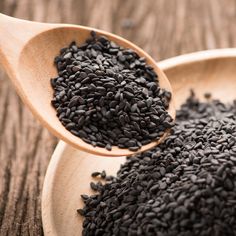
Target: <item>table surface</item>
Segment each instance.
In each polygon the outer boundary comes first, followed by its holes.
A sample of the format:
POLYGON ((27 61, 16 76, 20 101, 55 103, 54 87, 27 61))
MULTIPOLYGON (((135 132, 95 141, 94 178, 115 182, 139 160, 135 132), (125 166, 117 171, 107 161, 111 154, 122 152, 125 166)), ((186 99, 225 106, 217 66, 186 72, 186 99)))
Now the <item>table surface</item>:
MULTIPOLYGON (((17 17, 32 20, 48 22, 61 22, 79 24, 98 28, 118 34, 134 42, 153 56, 157 61, 185 53, 208 49, 230 47, 236 47, 236 0, 149 0, 131 0, 127 1, 117 0, 76 0, 42 0, 38 1, 26 0, 0 0, 0 12, 17 17)), ((44 177, 49 160, 57 141, 47 130, 41 127, 39 123, 23 105, 14 90, 6 75, 1 70, 0 75, 0 232, 0 236, 29 235, 43 235, 41 216, 41 196, 44 177)))

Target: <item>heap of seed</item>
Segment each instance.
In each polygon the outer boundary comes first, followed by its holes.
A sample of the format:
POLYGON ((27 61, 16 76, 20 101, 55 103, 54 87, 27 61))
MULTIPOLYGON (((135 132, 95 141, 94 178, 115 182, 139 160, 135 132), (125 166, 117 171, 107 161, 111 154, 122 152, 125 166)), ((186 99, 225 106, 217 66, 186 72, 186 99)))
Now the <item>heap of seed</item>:
POLYGON ((98 36, 92 31, 91 36, 83 45, 77 46, 75 42, 71 43, 70 47, 61 49, 60 55, 55 58, 55 62, 58 72, 58 77, 51 79, 51 83, 54 90, 54 95, 52 103, 56 110, 60 121, 70 132, 94 146, 105 147, 110 151, 113 145, 122 148, 128 148, 133 151, 138 150, 141 146, 149 143, 153 140, 158 139, 162 136, 165 130, 173 126, 173 122, 167 111, 171 97, 171 93, 159 88, 157 76, 152 67, 146 64, 145 59, 139 57, 132 49, 125 49, 117 45, 103 36, 98 36))
MULTIPOLYGON (((106 184, 92 183, 91 187, 99 193, 91 196, 82 195, 86 207, 77 211, 85 217, 83 224, 83 235, 89 236, 108 235, 141 236, 145 235, 176 236, 231 236, 236 235, 236 118, 236 103, 226 105, 218 101, 207 103, 201 103, 192 95, 177 113, 177 123, 172 133, 163 144, 150 151, 131 157, 121 167, 116 177, 108 177, 106 184)), ((105 172, 101 173, 93 173, 93 176, 106 178, 105 172)))

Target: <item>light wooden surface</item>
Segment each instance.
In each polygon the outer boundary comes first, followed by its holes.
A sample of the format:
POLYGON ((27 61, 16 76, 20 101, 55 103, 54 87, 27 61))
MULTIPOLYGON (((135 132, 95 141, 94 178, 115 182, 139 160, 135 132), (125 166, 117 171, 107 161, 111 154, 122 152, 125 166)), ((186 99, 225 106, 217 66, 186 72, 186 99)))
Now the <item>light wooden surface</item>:
MULTIPOLYGON (((76 210, 83 207, 83 203, 81 198, 81 194, 88 194, 90 195, 94 193, 90 188, 89 183, 94 180, 91 176, 92 172, 105 170, 108 175, 114 175, 119 168, 120 164, 124 162, 125 158, 120 157, 114 158, 105 157, 101 158, 77 150, 69 146, 61 141, 57 146, 49 165, 45 179, 43 190, 42 207, 42 213, 45 236, 62 236, 66 235, 71 236, 81 235, 83 218, 77 214, 76 210)), ((160 67, 164 69, 171 82, 175 96, 176 104, 178 108, 186 99, 190 93, 190 89, 194 89, 196 96, 203 100, 205 93, 211 91, 213 97, 220 99, 225 102, 232 102, 236 97, 235 91, 236 89, 236 81, 235 77, 236 71, 236 49, 226 50, 215 50, 192 54, 174 58, 160 63, 160 67)))
MULTIPOLYGON (((84 43, 86 39, 91 37, 90 33, 93 29, 98 34, 105 36, 110 40, 123 47, 132 49, 141 57, 146 58, 147 64, 151 66, 158 76, 159 86, 167 91, 172 92, 170 84, 166 76, 158 67, 154 59, 139 47, 119 36, 103 31, 82 26, 78 26, 70 24, 50 24, 34 22, 15 18, 0 14, 0 36, 0 63, 7 73, 13 84, 18 94, 37 119, 41 121, 42 125, 47 128, 56 136, 74 147, 84 151, 103 156, 126 156, 145 151, 160 143, 165 137, 167 132, 159 139, 143 146, 137 152, 133 152, 127 149, 121 149, 114 145, 111 151, 104 148, 94 147, 68 131, 61 123, 56 115, 56 111, 51 104, 53 96, 53 90, 49 79, 57 77, 57 72, 54 63, 54 59, 58 54, 62 48, 69 46, 71 42, 75 41, 79 45, 84 43)), ((169 105, 168 113, 175 120, 175 106, 172 98, 169 105)))
MULTIPOLYGON (((168 0, 131 0, 127 1, 117 0, 66 0, 43 0, 39 1, 31 0, 0 0, 0 11, 6 14, 31 20, 50 22, 67 22, 95 27, 118 34, 132 41, 144 49, 157 60, 189 52, 206 49, 229 47, 236 47, 236 0, 168 0)), ((0 77, 0 181, 0 235, 42 235, 41 210, 41 194, 43 179, 49 159, 55 146, 56 140, 44 129, 37 122, 19 100, 5 74, 1 72, 0 77)))

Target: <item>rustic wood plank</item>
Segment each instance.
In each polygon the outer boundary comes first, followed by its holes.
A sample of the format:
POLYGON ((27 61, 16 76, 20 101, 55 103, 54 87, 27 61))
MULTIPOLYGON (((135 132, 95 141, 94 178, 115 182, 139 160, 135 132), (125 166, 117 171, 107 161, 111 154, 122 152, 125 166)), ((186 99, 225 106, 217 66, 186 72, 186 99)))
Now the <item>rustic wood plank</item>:
MULTIPOLYGON (((69 0, 65 1, 61 0, 0 0, 0 11, 6 14, 26 19, 49 22, 65 22, 86 25, 110 31, 125 37, 143 48, 157 60, 163 59, 184 53, 207 49, 229 47, 236 47, 236 0, 197 0, 175 0, 171 1, 159 0, 131 0, 127 1, 117 0, 110 1, 106 0, 69 0)), ((49 134, 47 130, 43 129, 23 105, 14 91, 5 74, 1 71, 0 76, 0 203, 0 235, 42 235, 42 229, 40 204, 43 180, 47 165, 56 143, 56 139, 49 134)))

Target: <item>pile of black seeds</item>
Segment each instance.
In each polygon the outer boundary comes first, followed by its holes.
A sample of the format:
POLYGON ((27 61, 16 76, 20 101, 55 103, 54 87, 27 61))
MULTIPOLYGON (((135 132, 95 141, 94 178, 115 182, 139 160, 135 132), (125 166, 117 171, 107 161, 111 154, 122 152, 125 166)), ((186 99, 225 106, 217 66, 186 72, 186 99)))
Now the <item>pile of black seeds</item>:
POLYGON ((140 58, 133 50, 120 47, 103 36, 98 36, 92 31, 91 36, 83 45, 77 46, 75 42, 71 43, 70 47, 61 49, 60 55, 55 58, 55 62, 58 72, 58 77, 51 79, 51 83, 54 90, 54 95, 52 103, 56 110, 60 121, 70 132, 94 146, 105 147, 110 151, 113 145, 122 148, 128 148, 132 151, 138 150, 141 146, 149 143, 153 140, 158 139, 162 136, 165 130, 173 126, 173 122, 167 111, 171 97, 171 93, 159 88, 157 75, 151 66, 147 65, 144 58, 140 58))
MULTIPOLYGON (((99 194, 90 196, 82 195, 86 207, 77 211, 85 217, 83 224, 83 235, 90 236, 102 235, 141 236, 145 235, 168 236, 236 236, 236 102, 227 106, 219 101, 212 101, 208 103, 201 103, 192 95, 177 113, 177 121, 172 133, 163 144, 148 152, 128 158, 125 164, 121 166, 116 177, 108 177, 106 184, 92 183, 91 187, 97 190, 99 194)), ((93 176, 106 178, 105 173, 94 173, 93 176)))

